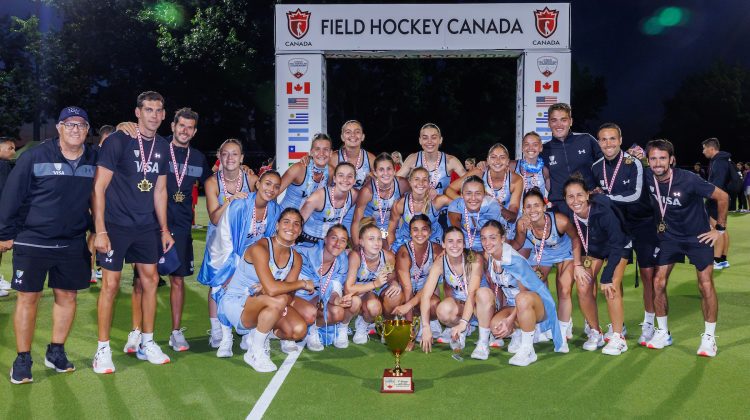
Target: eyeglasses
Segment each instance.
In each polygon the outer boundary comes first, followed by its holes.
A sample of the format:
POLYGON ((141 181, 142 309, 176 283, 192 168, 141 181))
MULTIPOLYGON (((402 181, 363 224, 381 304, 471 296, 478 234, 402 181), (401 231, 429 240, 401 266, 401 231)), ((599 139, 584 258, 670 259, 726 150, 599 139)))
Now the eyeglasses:
POLYGON ((88 130, 89 126, 89 124, 85 123, 65 122, 61 123, 68 131, 72 131, 77 128, 78 129, 83 131, 84 130, 88 130))

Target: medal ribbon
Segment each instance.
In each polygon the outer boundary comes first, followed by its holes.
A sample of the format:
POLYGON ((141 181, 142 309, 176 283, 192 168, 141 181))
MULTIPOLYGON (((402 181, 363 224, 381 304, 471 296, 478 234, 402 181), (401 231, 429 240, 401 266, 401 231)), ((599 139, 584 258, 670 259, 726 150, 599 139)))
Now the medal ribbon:
MULTIPOLYGON (((333 211, 333 216, 336 217, 336 214, 337 210, 335 206, 336 205, 334 197, 334 193, 332 189, 328 188, 329 193, 329 197, 333 211)), ((343 224, 343 218, 346 213, 347 209, 346 208, 346 202, 342 205, 341 210, 341 214, 339 218, 339 224, 343 224)))
MULTIPOLYGON (((466 230, 469 247, 470 249, 474 244, 474 240, 478 232, 479 228, 475 226, 475 230, 472 231, 470 222, 473 222, 473 219, 470 220, 469 216, 468 211, 465 203, 464 208, 464 226, 466 230)), ((478 214, 477 217, 478 219, 478 214)))
POLYGON ((220 183, 221 182, 224 189, 225 194, 231 196, 239 192, 240 192, 242 184, 242 179, 243 177, 241 172, 239 173, 238 174, 236 182, 235 192, 231 193, 228 191, 224 175, 224 171, 222 168, 219 172, 220 183))
POLYGON ((612 194, 612 189, 615 184, 615 180, 618 173, 623 160, 624 153, 621 150, 620 152, 619 158, 615 168, 611 179, 611 183, 607 180, 606 167, 606 158, 602 159, 602 166, 604 182, 604 186, 607 190, 609 194, 612 194))
POLYGON ((409 243, 412 253, 411 252, 412 267, 415 268, 413 278, 413 283, 415 283, 420 276, 419 275, 427 261, 429 254, 429 248, 431 245, 428 240, 427 246, 429 247, 425 251, 421 264, 417 266, 416 257, 416 253, 413 241, 410 240, 409 243))
POLYGON ((385 208, 384 200, 381 196, 380 189, 378 185, 378 181, 376 179, 374 182, 377 196, 378 204, 377 208, 379 216, 380 222, 380 226, 384 226, 384 224, 387 229, 386 218, 385 218, 387 211, 385 208))
POLYGON ((507 195, 506 191, 505 186, 506 181, 509 174, 509 170, 505 175, 501 183, 501 187, 496 191, 494 187, 490 170, 488 168, 487 173, 487 181, 489 186, 493 193, 493 197, 494 197, 502 207, 504 202, 507 195))
POLYGON ((266 219, 268 209, 268 205, 267 204, 265 208, 263 217, 260 222, 256 221, 256 208, 254 204, 253 207, 251 222, 251 233, 253 236, 257 236, 260 232, 260 226, 262 221, 266 219))
POLYGON ((169 145, 172 162, 176 180, 177 187, 179 192, 182 182, 186 176, 190 152, 190 147, 187 147, 187 153, 184 165, 180 174, 178 168, 174 151, 173 145, 171 142, 169 145))
POLYGON ((147 166, 150 166, 151 159, 156 141, 156 137, 154 137, 149 154, 147 160, 145 153, 143 145, 143 140, 142 136, 138 127, 136 127, 137 138, 139 146, 141 163, 142 165, 142 169, 143 175, 146 180, 147 170, 147 166))
POLYGON ((437 187, 439 177, 438 170, 439 164, 442 157, 442 153, 439 153, 438 159, 436 159, 435 164, 433 169, 430 169, 426 157, 423 151, 423 167, 429 171, 430 177, 430 187, 434 189, 437 187))
MULTIPOLYGON (((363 150, 361 150, 358 156, 358 158, 355 166, 355 170, 359 169, 360 165, 362 161, 363 150)), ((344 160, 344 162, 349 162, 347 155, 347 152, 345 147, 343 148, 342 149, 342 156, 344 160)))
POLYGON ((578 216, 574 214, 574 220, 578 235, 582 242, 586 256, 588 256, 589 231, 588 225, 587 228, 585 240, 579 223, 579 220, 583 221, 578 216))
MULTIPOLYGON (((460 276, 456 276, 457 284, 458 288, 463 290, 468 297, 468 292, 467 283, 465 279, 465 272, 460 276)), ((447 255, 445 255, 445 259, 447 262, 450 271, 451 271, 450 275, 455 275, 456 271, 453 268, 450 262, 450 257, 447 255)), ((461 261, 461 265, 464 266, 464 256, 462 252, 461 261)))
MULTIPOLYGON (((667 204, 666 201, 662 207, 662 196, 661 196, 659 183, 654 174, 654 179, 655 193, 657 197, 657 200, 661 216, 662 216, 662 223, 664 220, 667 208, 667 204)), ((671 172, 667 193, 665 197, 669 197, 671 190, 672 182, 675 175, 671 172)))
MULTIPOLYGON (((536 262, 536 268, 538 269, 541 261, 543 252, 545 245, 548 229, 549 224, 548 223, 547 215, 548 214, 544 213, 544 225, 542 237, 539 248, 534 243, 534 247, 536 254, 535 258, 536 262)), ((533 235, 533 226, 532 228, 532 237, 533 235)), ((587 236, 588 234, 588 228, 587 230, 587 236)))
MULTIPOLYGON (((320 290, 320 296, 321 302, 324 298, 335 270, 336 264, 336 259, 334 259, 334 260, 328 271, 327 277, 326 281, 323 286, 320 290)), ((318 271, 319 275, 323 276, 322 270, 323 266, 321 261, 321 266, 318 271)))

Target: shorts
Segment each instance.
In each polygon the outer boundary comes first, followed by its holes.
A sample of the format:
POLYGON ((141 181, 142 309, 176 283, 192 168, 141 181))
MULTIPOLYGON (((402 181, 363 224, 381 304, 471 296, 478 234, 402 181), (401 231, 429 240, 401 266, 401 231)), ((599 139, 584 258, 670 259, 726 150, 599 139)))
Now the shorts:
POLYGON ((697 238, 692 237, 678 239, 670 238, 661 240, 656 249, 656 266, 662 266, 677 263, 684 263, 686 255, 689 259, 691 264, 695 266, 698 271, 701 271, 713 263, 714 253, 713 247, 704 243, 700 243, 697 238))
POLYGON ((111 271, 120 272, 123 267, 123 262, 131 263, 152 264, 157 264, 161 254, 161 237, 159 229, 157 228, 143 230, 135 228, 128 228, 110 225, 106 226, 110 242, 110 250, 107 254, 97 253, 97 258, 102 268, 111 271))
MULTIPOLYGON (((572 249, 569 241, 566 246, 549 247, 545 247, 542 253, 542 257, 539 265, 545 267, 550 267, 558 263, 560 263, 573 260, 572 249)), ((524 248, 528 245, 531 247, 531 252, 527 260, 532 267, 535 267, 537 263, 536 258, 536 251, 531 241, 527 239, 524 248)))
POLYGON ((191 276, 194 274, 194 264, 193 245, 191 233, 189 232, 172 232, 173 239, 175 240, 174 246, 181 264, 173 273, 170 273, 170 275, 182 277, 191 276))
POLYGON ((714 220, 718 220, 718 206, 716 201, 711 199, 707 199, 705 204, 707 212, 710 218, 714 220))
POLYGON ((748 186, 744 188, 744 194, 747 195, 745 196, 750 195, 750 186, 748 186))
POLYGON ((241 318, 244 307, 247 300, 250 295, 245 294, 227 293, 220 299, 217 309, 217 316, 220 322, 225 325, 234 327, 238 334, 243 335, 247 334, 251 331, 249 328, 245 328, 242 324, 241 318))
POLYGON ((90 286, 91 270, 90 254, 85 239, 81 239, 64 248, 42 248, 16 244, 13 249, 13 272, 11 287, 15 290, 22 292, 42 292, 45 279, 49 274, 48 288, 74 291, 86 289, 90 286))
MULTIPOLYGON (((631 249, 635 252, 638 265, 643 268, 653 268, 656 264, 656 259, 655 255, 658 241, 655 224, 651 223, 646 223, 629 227, 628 232, 631 243, 631 249)), ((628 257, 629 262, 632 262, 632 252, 628 257)))

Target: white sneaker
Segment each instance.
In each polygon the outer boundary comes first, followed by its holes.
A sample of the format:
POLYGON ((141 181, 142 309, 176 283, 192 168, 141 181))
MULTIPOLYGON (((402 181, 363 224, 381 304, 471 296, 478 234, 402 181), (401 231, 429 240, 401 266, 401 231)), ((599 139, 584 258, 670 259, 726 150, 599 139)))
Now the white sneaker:
POLYGON ((323 350, 324 346, 321 341, 317 326, 315 325, 311 325, 306 340, 306 347, 311 351, 318 352, 323 350))
POLYGON ((522 331, 516 328, 511 336, 511 340, 507 348, 507 351, 512 354, 516 354, 519 350, 521 346, 521 335, 522 331))
POLYGON ((642 332, 637 342, 642 346, 646 346, 647 342, 652 339, 654 335, 655 329, 652 323, 645 322, 641 324, 642 328, 642 332))
POLYGON ((717 347, 715 339, 715 336, 703 333, 701 336, 701 343, 697 351, 697 356, 708 357, 715 357, 717 353, 717 347))
POLYGON ((4 297, 9 295, 9 294, 8 290, 2 289, 0 289, 0 297, 4 297))
POLYGON ((256 371, 261 373, 272 372, 277 370, 277 366, 273 363, 268 355, 263 351, 247 351, 243 357, 246 363, 252 367, 256 371))
POLYGON ((452 342, 451 341, 451 328, 446 327, 442 332, 441 335, 437 336, 436 341, 438 343, 444 344, 452 342))
MULTIPOLYGON (((613 330, 612 323, 608 324, 608 329, 606 333, 604 335, 604 341, 608 343, 610 339, 614 332, 613 330)), ((621 338, 626 339, 627 337, 627 329, 625 325, 623 324, 621 336, 621 338)))
POLYGON ((594 351, 599 348, 604 346, 603 334, 600 332, 592 329, 589 336, 587 341, 583 345, 583 349, 587 351, 594 351))
POLYGON ((608 355, 617 356, 628 350, 628 347, 625 339, 618 334, 613 333, 608 342, 606 346, 602 349, 602 353, 608 355))
POLYGON ((108 347, 99 348, 95 354, 93 362, 93 369, 95 373, 100 374, 110 374, 115 372, 115 367, 112 361, 112 355, 111 348, 107 346, 108 347))
POLYGON ((217 328, 219 329, 210 329, 206 332, 209 336, 209 346, 212 348, 217 348, 220 346, 222 338, 222 333, 221 328, 217 328))
POLYGON ((569 347, 567 339, 564 339, 563 343, 558 351, 557 349, 556 352, 565 354, 569 353, 569 347))
POLYGON ((730 267, 730 262, 729 264, 728 260, 726 260, 719 263, 722 265, 722 269, 726 269, 730 267))
POLYGON ((137 353, 140 344, 142 340, 141 330, 136 329, 132 331, 128 334, 127 342, 123 350, 127 354, 137 353))
POLYGON ((166 364, 171 362, 170 358, 162 352, 161 348, 153 341, 148 342, 139 346, 136 355, 139 360, 146 360, 153 364, 166 364))
MULTIPOLYGON (((592 331, 591 328, 586 319, 584 319, 584 333, 586 336, 590 336, 592 331)), ((572 322, 571 324, 571 334, 572 332, 572 322)))
POLYGON ((226 339, 222 340, 219 345, 216 354, 216 358, 229 358, 233 356, 233 335, 231 335, 226 339))
POLYGON ((271 332, 266 338, 263 345, 263 351, 266 356, 270 358, 270 343, 271 335, 272 335, 276 336, 273 334, 273 330, 271 330, 271 332))
POLYGON ((552 340, 552 334, 550 330, 544 331, 540 330, 538 325, 537 325, 534 336, 533 341, 535 343, 548 342, 552 340))
POLYGON ((568 340, 572 339, 573 335, 573 326, 572 317, 571 319, 566 325, 567 327, 565 331, 562 331, 566 338, 568 340))
POLYGON ((492 336, 490 336, 489 345, 490 348, 502 348, 504 345, 504 341, 503 339, 492 336))
POLYGON ((281 347, 281 351, 287 354, 291 354, 291 353, 299 351, 300 349, 296 342, 292 340, 280 340, 281 347))
POLYGON ((189 350, 189 345, 184 335, 184 327, 178 330, 174 330, 171 334, 169 340, 169 344, 173 349, 175 351, 180 352, 189 350))
POLYGON ((537 356, 534 350, 533 346, 521 346, 516 353, 509 361, 509 365, 520 366, 527 366, 537 360, 537 356))
POLYGON ((471 354, 471 358, 481 360, 487 360, 489 355, 489 348, 487 344, 481 343, 477 343, 477 344, 474 350, 471 354))
POLYGON ((250 347, 250 334, 248 333, 241 337, 240 346, 241 350, 247 351, 250 347))
POLYGON ((437 320, 431 320, 429 323, 429 327, 432 333, 433 338, 434 337, 439 337, 442 333, 442 327, 439 321, 437 320))
POLYGON ((367 322, 360 316, 358 316, 355 321, 355 333, 352 341, 356 344, 366 344, 368 340, 368 330, 369 326, 367 322))
POLYGON ((349 343, 348 336, 348 325, 339 323, 336 328, 336 336, 334 342, 334 346, 337 348, 347 348, 349 343))
POLYGON ((724 267, 723 263, 721 262, 714 262, 713 265, 714 270, 722 270, 724 267))
POLYGON ((652 338, 646 343, 646 347, 653 349, 661 349, 667 346, 673 345, 672 338, 668 330, 656 328, 652 338))
POLYGON ((11 283, 4 279, 4 277, 0 277, 0 290, 10 290, 11 288, 11 283))
POLYGON ((465 347, 466 335, 467 337, 466 331, 462 332, 464 333, 459 334, 458 340, 452 340, 451 338, 450 344, 450 348, 453 350, 463 350, 465 347))

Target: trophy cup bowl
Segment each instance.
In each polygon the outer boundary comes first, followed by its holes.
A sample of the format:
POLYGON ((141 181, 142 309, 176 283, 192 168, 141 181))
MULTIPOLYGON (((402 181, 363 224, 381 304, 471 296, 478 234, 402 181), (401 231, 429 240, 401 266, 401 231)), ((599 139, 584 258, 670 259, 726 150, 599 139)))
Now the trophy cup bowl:
POLYGON ((395 356, 395 365, 393 369, 385 369, 381 387, 381 392, 388 393, 396 393, 413 392, 412 369, 402 369, 400 365, 400 358, 409 344, 416 336, 419 326, 419 318, 415 317, 413 322, 405 319, 384 320, 380 315, 375 321, 376 330, 383 338, 387 346, 395 356))

